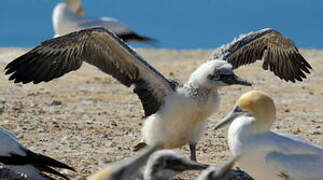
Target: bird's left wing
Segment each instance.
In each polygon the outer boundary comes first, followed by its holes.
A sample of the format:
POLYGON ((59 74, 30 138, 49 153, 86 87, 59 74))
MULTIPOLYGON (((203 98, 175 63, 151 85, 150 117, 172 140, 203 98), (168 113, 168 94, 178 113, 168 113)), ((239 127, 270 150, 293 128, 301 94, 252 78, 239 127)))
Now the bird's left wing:
POLYGON ((294 43, 294 42, 286 38, 280 33, 273 29, 268 28, 260 30, 243 35, 229 43, 218 48, 214 50, 211 54, 209 58, 211 60, 220 59, 227 60, 231 65, 232 63, 233 68, 237 68, 243 65, 250 64, 263 59, 263 69, 272 71, 275 75, 284 80, 287 81, 295 82, 295 80, 301 81, 306 78, 305 73, 310 73, 311 66, 304 58, 300 53, 294 43))
POLYGON ((60 77, 69 72, 74 71, 80 68, 83 62, 86 62, 97 67, 104 72, 111 75, 124 85, 128 87, 134 85, 134 91, 139 97, 142 103, 146 117, 156 112, 164 101, 164 97, 173 92, 175 85, 167 79, 140 56, 130 47, 120 39, 112 32, 103 28, 92 28, 83 30, 43 42, 41 44, 30 51, 14 60, 6 66, 6 74, 11 74, 8 80, 14 80, 15 83, 27 83, 32 82, 34 83, 47 82, 60 77))
POLYGON ((297 179, 323 179, 323 172, 322 174, 323 166, 323 157, 315 154, 290 154, 282 152, 270 152, 266 157, 266 163, 271 170, 276 173, 276 177, 272 177, 272 179, 292 180, 297 179))

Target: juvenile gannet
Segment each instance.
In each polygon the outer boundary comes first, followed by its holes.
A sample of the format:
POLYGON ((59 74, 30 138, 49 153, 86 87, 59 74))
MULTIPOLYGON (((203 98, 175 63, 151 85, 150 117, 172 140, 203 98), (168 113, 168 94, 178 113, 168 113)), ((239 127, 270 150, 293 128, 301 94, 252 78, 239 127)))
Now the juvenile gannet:
POLYGON ((189 170, 202 170, 208 168, 208 165, 203 164, 193 161, 191 161, 179 154, 174 151, 170 150, 162 150, 154 153, 149 159, 144 171, 144 180, 168 180, 172 179, 172 177, 181 172, 189 170))
POLYGON ((202 134, 208 117, 217 110, 220 99, 218 89, 222 87, 237 84, 251 86, 249 82, 242 80, 234 73, 233 69, 245 64, 254 62, 258 59, 264 58, 264 69, 268 68, 281 78, 287 81, 301 80, 306 77, 304 73, 310 73, 311 67, 302 56, 292 42, 273 29, 265 29, 243 36, 227 45, 215 50, 211 59, 198 67, 190 76, 188 81, 184 84, 176 83, 167 79, 113 33, 103 28, 94 28, 72 33, 65 36, 43 42, 38 46, 14 60, 6 66, 6 75, 11 74, 9 80, 14 80, 15 83, 34 83, 47 82, 60 77, 66 73, 79 69, 84 61, 97 67, 104 72, 111 75, 127 87, 134 86, 134 91, 140 99, 144 110, 146 119, 142 131, 144 142, 149 145, 160 141, 166 149, 178 148, 186 144, 190 144, 191 159, 196 160, 195 149, 196 145, 202 134))
POLYGON ((19 143, 15 137, 4 129, 0 128, 0 163, 2 163, 5 168, 16 171, 36 180, 46 180, 53 179, 42 172, 50 173, 61 177, 65 179, 69 179, 68 177, 60 173, 51 167, 68 169, 74 171, 76 171, 72 168, 67 165, 49 157, 33 152, 29 150, 19 143))
POLYGON ((244 94, 238 99, 233 111, 217 124, 216 129, 221 127, 228 123, 232 122, 229 128, 228 137, 228 142, 231 153, 239 156, 237 162, 241 168, 249 173, 249 174, 256 179, 267 180, 279 179, 294 180, 318 180, 323 179, 323 149, 297 137, 277 133, 270 131, 270 129, 276 117, 276 110, 273 100, 265 93, 258 91, 251 91, 244 94))
POLYGON ((222 167, 218 166, 209 166, 206 170, 202 171, 201 175, 198 178, 198 180, 241 180, 253 180, 253 178, 251 177, 246 173, 240 170, 232 170, 232 168, 238 157, 234 157, 236 158, 233 158, 229 161, 223 166, 222 167))
POLYGON ((81 6, 81 0, 65 0, 65 2, 62 2, 56 5, 53 11, 52 22, 53 20, 53 25, 55 33, 55 37, 61 36, 72 32, 77 31, 84 29, 96 27, 103 27, 108 29, 116 33, 119 37, 125 41, 149 42, 153 39, 146 37, 142 36, 136 33, 115 19, 106 17, 98 18, 89 18, 83 17, 84 10, 81 6))
POLYGON ((151 154, 158 150, 162 147, 161 144, 156 144, 148 147, 142 151, 139 155, 120 161, 109 164, 106 168, 103 169, 98 171, 91 176, 90 175, 89 180, 128 180, 133 179, 140 173, 139 170, 141 167, 145 165, 147 161, 151 154))

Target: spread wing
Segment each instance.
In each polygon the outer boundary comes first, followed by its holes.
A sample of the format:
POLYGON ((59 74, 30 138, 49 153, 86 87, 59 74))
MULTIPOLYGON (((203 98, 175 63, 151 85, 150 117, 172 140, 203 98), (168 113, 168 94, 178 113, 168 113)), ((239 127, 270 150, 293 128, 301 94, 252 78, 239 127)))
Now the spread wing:
POLYGON ((32 82, 36 84, 42 82, 47 82, 60 77, 66 73, 79 69, 84 61, 97 67, 104 72, 111 75, 127 87, 134 85, 134 91, 139 97, 143 105, 146 117, 155 113, 163 102, 164 97, 173 92, 174 85, 169 81, 149 64, 132 49, 128 46, 113 33, 103 28, 92 28, 68 34, 68 35, 45 41, 30 51, 14 60, 6 66, 6 74, 11 74, 8 80, 14 80, 15 83, 27 83, 32 82))
POLYGON ((295 82, 295 80, 301 81, 306 78, 306 73, 310 73, 311 66, 304 58, 299 52, 293 41, 286 38, 280 33, 273 29, 267 28, 261 30, 243 35, 229 43, 218 48, 213 51, 209 59, 211 60, 220 59, 227 60, 231 65, 232 63, 233 68, 237 68, 243 65, 250 64, 256 62, 256 60, 263 60, 263 69, 272 71, 275 75, 284 80, 287 81, 295 82))

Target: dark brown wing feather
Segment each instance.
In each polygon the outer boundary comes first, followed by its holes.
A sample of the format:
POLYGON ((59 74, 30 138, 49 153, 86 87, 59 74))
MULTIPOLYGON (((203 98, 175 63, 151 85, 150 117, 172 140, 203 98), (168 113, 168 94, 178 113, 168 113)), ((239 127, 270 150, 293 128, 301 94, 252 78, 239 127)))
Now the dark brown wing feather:
POLYGON ((313 69, 310 65, 299 52, 297 48, 292 41, 286 38, 277 31, 273 29, 265 29, 244 35, 230 43, 221 47, 217 49, 211 54, 210 59, 220 59, 227 60, 231 65, 232 63, 233 68, 237 68, 243 65, 254 63, 257 60, 263 59, 263 69, 272 71, 275 75, 282 79, 286 81, 290 81, 295 82, 295 80, 301 81, 306 78, 305 73, 310 73, 310 69, 313 69))
POLYGON ((164 97, 173 91, 172 85, 167 79, 151 66, 132 49, 128 46, 113 33, 103 28, 93 28, 72 33, 67 35, 43 42, 38 46, 30 51, 14 60, 6 66, 6 74, 11 74, 8 80, 14 80, 15 83, 27 83, 32 82, 36 84, 42 82, 47 82, 60 77, 66 73, 79 69, 84 61, 97 67, 101 70, 111 75, 124 85, 128 87, 135 85, 134 91, 141 99, 146 116, 153 114, 158 110, 163 101, 164 97))

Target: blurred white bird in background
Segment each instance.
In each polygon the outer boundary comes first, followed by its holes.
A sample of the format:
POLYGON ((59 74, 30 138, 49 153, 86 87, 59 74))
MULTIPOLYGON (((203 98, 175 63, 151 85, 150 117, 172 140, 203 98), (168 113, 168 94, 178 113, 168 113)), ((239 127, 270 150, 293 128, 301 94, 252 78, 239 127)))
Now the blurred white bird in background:
POLYGON ((126 26, 121 23, 117 20, 109 17, 95 18, 89 18, 83 17, 85 12, 81 5, 81 0, 65 0, 65 2, 58 3, 55 7, 53 11, 52 22, 53 20, 53 25, 55 33, 55 37, 61 36, 72 32, 77 31, 84 29, 96 27, 101 27, 106 28, 117 34, 119 37, 125 41, 147 42, 151 42, 154 40, 148 37, 142 36, 133 31, 126 26))

